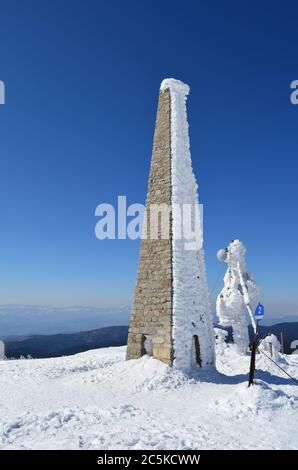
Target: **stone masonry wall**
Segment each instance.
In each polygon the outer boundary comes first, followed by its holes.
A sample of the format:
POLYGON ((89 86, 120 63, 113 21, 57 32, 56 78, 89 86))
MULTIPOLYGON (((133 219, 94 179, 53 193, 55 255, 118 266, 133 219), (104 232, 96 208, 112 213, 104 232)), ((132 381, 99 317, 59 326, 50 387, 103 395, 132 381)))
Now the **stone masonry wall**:
MULTIPOLYGON (((153 357, 169 364, 173 364, 172 323, 172 242, 171 229, 171 215, 170 217, 170 236, 166 239, 150 240, 149 238, 142 240, 134 299, 128 339, 127 359, 133 359, 140 358, 145 352, 144 341, 147 336, 151 337, 153 344, 153 357)), ((166 204, 171 207, 171 101, 169 88, 160 92, 155 131, 146 205, 147 209, 147 233, 150 234, 150 214, 149 205, 154 204, 166 204)))

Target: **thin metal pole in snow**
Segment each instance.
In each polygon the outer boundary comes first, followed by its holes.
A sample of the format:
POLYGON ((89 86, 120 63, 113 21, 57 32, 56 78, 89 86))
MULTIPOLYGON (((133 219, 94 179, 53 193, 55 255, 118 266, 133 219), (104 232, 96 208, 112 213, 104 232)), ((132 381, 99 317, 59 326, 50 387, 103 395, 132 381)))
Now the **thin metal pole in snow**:
POLYGON ((281 347, 281 353, 284 354, 284 338, 282 330, 280 333, 281 347))
POLYGON ((269 344, 269 348, 271 359, 273 356, 273 349, 272 342, 270 342, 269 344))
POLYGON ((258 343, 257 334, 258 336, 258 325, 259 323, 257 319, 255 334, 254 332, 254 339, 252 343, 251 357, 250 366, 249 378, 248 387, 250 387, 254 382, 255 365, 256 359, 256 354, 258 343))
POLYGON ((232 259, 231 244, 228 248, 228 252, 229 260, 228 262, 229 266, 229 287, 231 290, 232 286, 232 259))

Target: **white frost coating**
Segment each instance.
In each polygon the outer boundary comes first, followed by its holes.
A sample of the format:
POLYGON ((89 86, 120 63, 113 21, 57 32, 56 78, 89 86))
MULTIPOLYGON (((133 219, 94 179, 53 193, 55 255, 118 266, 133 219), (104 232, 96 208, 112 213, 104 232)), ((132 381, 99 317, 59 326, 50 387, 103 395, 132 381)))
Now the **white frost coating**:
POLYGON ((164 91, 165 89, 169 89, 171 94, 172 94, 172 92, 180 94, 186 97, 189 93, 189 89, 190 90, 189 86, 181 81, 171 78, 170 79, 166 79, 162 81, 160 88, 161 91, 164 91))
MULTIPOLYGON (((173 273, 173 332, 174 354, 174 367, 184 370, 189 369, 196 364, 195 334, 198 338, 201 364, 202 368, 214 364, 214 337, 206 278, 203 249, 185 250, 185 241, 179 236, 181 232, 181 218, 179 212, 183 204, 192 204, 192 208, 199 204, 197 188, 198 188, 192 168, 189 140, 186 107, 186 97, 189 92, 189 87, 180 81, 172 79, 165 79, 161 85, 161 90, 169 89, 171 98, 171 155, 172 191, 172 225, 173 235, 172 239, 173 273)), ((200 233, 195 236, 202 240, 202 231, 200 226, 200 233)))
POLYGON ((218 356, 223 357, 226 349, 228 346, 226 341, 228 336, 228 332, 225 330, 218 328, 214 328, 215 337, 215 341, 216 357, 218 356))
POLYGON ((224 287, 217 298, 216 309, 221 325, 228 325, 233 327, 233 336, 234 342, 237 346, 239 353, 246 354, 249 343, 248 326, 250 324, 250 320, 245 302, 248 300, 244 298, 244 293, 241 285, 240 272, 245 283, 250 301, 258 293, 258 289, 251 275, 247 270, 245 260, 246 247, 239 240, 235 240, 227 247, 227 256, 224 262, 228 263, 228 268, 224 278, 224 287))

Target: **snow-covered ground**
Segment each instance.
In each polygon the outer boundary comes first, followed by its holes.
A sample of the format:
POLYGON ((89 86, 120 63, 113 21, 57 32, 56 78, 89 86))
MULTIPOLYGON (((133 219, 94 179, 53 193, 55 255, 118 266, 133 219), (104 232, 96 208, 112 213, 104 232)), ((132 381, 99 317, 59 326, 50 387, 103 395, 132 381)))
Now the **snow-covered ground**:
MULTIPOLYGON (((5 361, 0 362, 0 414, 1 426, 0 449, 298 449, 297 425, 298 419, 298 387, 262 356, 257 357, 257 384, 247 389, 248 357, 238 356, 232 345, 224 350, 217 361, 218 372, 205 372, 199 380, 194 376, 190 377, 146 356, 139 360, 125 362, 125 347, 95 350, 68 357, 49 359, 5 361)), ((280 359, 280 364, 294 376, 298 377, 298 354, 280 359)))

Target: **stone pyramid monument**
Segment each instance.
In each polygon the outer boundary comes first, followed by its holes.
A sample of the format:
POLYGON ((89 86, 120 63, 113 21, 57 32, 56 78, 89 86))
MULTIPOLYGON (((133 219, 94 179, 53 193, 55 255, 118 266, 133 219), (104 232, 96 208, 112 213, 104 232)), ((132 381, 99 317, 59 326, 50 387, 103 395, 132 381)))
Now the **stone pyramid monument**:
POLYGON ((196 207, 196 223, 200 220, 200 209, 198 203, 197 184, 193 173, 190 154, 186 105, 186 98, 189 92, 189 87, 180 81, 173 79, 167 79, 162 82, 160 90, 146 205, 146 215, 144 219, 144 225, 147 230, 142 240, 134 299, 128 338, 127 359, 136 359, 148 354, 172 366, 185 370, 195 367, 206 367, 214 364, 214 337, 205 270, 201 223, 186 239, 183 226, 187 207, 196 207), (151 231, 160 220, 154 222, 151 216, 155 207, 169 208, 168 217, 168 237, 158 225, 158 237, 153 237, 151 231))

